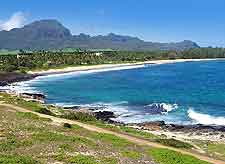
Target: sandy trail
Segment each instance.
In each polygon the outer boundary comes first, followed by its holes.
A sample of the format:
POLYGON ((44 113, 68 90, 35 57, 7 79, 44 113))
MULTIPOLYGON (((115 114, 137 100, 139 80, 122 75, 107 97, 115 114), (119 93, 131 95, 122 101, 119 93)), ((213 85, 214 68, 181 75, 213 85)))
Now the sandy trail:
POLYGON ((13 109, 20 112, 28 112, 33 113, 41 117, 45 118, 49 118, 56 123, 64 123, 75 124, 80 126, 88 130, 101 133, 111 134, 125 139, 129 141, 139 145, 143 145, 158 148, 164 148, 185 154, 193 156, 201 160, 207 161, 207 162, 215 164, 225 164, 225 161, 218 160, 202 155, 196 154, 183 150, 182 150, 175 148, 166 146, 156 143, 152 142, 142 139, 128 135, 115 132, 105 129, 97 127, 96 126, 83 123, 77 121, 60 118, 59 118, 52 116, 38 113, 24 108, 9 104, 5 104, 1 102, 0 105, 1 106, 7 107, 12 110, 13 109))

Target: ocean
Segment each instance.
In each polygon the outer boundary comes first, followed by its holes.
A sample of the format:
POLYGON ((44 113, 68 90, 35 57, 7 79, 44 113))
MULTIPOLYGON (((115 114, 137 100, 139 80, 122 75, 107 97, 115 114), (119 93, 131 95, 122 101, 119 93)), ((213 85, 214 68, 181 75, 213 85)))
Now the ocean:
POLYGON ((70 73, 42 76, 30 81, 19 83, 12 88, 19 90, 41 92, 47 95, 46 103, 53 104, 61 106, 73 106, 100 107, 108 111, 113 111, 118 116, 115 120, 127 123, 137 123, 149 121, 165 121, 166 123, 187 124, 221 125, 225 125, 225 61, 218 60, 216 61, 208 61, 188 62, 167 64, 155 65, 143 65, 113 68, 109 69, 82 71, 70 73))

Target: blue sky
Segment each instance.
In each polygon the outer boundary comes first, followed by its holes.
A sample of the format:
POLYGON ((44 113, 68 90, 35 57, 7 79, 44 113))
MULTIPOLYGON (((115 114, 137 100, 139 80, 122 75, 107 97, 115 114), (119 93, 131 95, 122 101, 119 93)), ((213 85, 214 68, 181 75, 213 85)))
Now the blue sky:
POLYGON ((140 38, 148 41, 171 42, 186 40, 191 40, 195 41, 202 46, 221 46, 225 47, 225 0, 5 0, 1 3, 0 12, 0 27, 11 28, 14 26, 20 26, 25 23, 29 23, 35 20, 44 19, 57 19, 72 31, 73 34, 86 33, 91 35, 106 34, 111 32, 115 33, 140 37, 140 38), (13 17, 10 23, 6 22, 13 17))

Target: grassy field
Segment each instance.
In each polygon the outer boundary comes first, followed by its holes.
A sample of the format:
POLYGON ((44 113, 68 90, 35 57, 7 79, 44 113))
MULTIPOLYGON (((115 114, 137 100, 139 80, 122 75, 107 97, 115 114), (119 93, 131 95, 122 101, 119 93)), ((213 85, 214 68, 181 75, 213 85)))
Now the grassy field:
MULTIPOLYGON (((1 119, 0 126, 0 163, 51 163, 58 162, 65 163, 88 164, 114 164, 121 163, 127 164, 146 163, 150 164, 156 162, 159 164, 167 164, 166 161, 168 161, 172 164, 183 164, 184 160, 191 161, 192 164, 208 164, 190 156, 180 154, 170 150, 152 148, 145 146, 140 146, 118 137, 108 134, 92 132, 76 125, 64 124, 58 124, 47 118, 42 118, 35 114, 29 113, 17 112, 4 107, 0 107, 0 115, 1 119)), ((143 131, 124 126, 117 126, 104 123, 93 118, 85 118, 85 115, 72 117, 69 119, 80 119, 79 121, 94 125, 103 128, 157 142, 177 148, 188 149, 193 147, 189 144, 174 140, 162 138, 143 131)), ((50 106, 46 106, 33 102, 27 102, 19 98, 0 93, 0 101, 4 101, 8 103, 23 107, 37 112, 51 114, 60 117, 65 114, 63 110, 50 106)))
POLYGON ((65 163, 88 164, 98 164, 137 163, 143 164, 147 162, 148 164, 156 162, 163 164, 165 160, 174 164, 179 163, 184 160, 190 161, 194 164, 207 164, 207 163, 196 159, 190 156, 180 154, 177 157, 177 153, 169 150, 152 148, 144 146, 140 146, 118 137, 109 134, 92 132, 76 125, 71 125, 71 127, 65 126, 62 124, 58 124, 49 119, 41 118, 35 114, 12 111, 5 107, 1 107, 0 112, 1 119, 0 126, 0 163, 22 163, 26 164, 31 163, 51 163, 58 162, 65 163))
POLYGON ((192 141, 194 145, 195 143, 198 146, 209 156, 223 160, 225 160, 225 144, 223 143, 217 142, 207 141, 203 141, 196 140, 192 141))

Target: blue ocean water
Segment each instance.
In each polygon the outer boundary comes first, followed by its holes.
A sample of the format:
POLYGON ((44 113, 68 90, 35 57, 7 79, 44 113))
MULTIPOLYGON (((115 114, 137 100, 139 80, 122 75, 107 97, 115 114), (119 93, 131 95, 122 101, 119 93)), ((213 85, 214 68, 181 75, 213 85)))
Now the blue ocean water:
POLYGON ((53 104, 64 105, 99 106, 106 108, 105 110, 110 110, 115 112, 118 116, 117 120, 127 122, 138 122, 162 120, 168 123, 189 124, 197 123, 208 124, 225 125, 225 61, 204 61, 179 63, 156 65, 123 70, 91 71, 53 76, 42 77, 30 82, 28 86, 47 95, 47 103, 53 104), (148 108, 154 103, 160 104, 168 111, 160 114, 152 114, 148 108))

